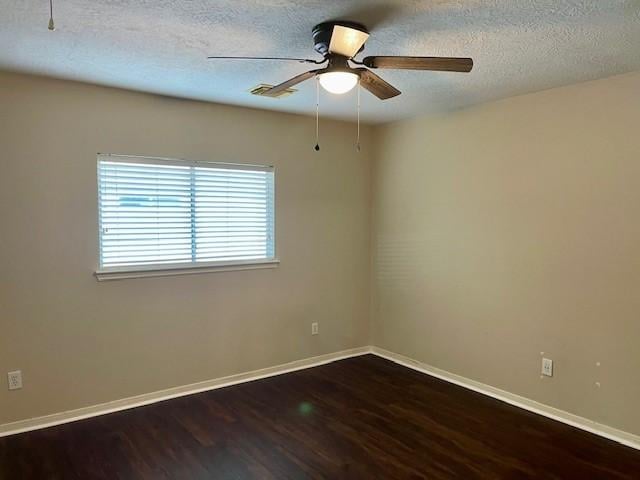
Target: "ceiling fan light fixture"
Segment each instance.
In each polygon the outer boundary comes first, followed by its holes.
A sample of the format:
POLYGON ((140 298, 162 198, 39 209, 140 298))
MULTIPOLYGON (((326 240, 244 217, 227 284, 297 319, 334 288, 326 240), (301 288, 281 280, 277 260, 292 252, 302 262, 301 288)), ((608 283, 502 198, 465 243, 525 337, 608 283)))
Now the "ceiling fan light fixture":
POLYGON ((356 55, 361 49, 370 35, 365 31, 349 27, 347 26, 337 25, 333 27, 329 48, 329 52, 344 56, 350 58, 356 55))
POLYGON ((334 71, 325 73, 319 75, 319 80, 320 84, 327 92, 335 94, 343 94, 348 92, 356 86, 359 78, 358 74, 344 71, 334 71))

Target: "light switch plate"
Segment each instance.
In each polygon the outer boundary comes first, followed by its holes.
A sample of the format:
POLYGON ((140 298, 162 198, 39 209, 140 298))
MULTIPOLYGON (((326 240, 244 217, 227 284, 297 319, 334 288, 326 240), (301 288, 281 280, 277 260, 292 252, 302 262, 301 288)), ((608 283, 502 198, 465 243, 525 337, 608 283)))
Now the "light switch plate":
POLYGON ((8 378, 8 386, 9 390, 14 390, 21 389, 22 387, 22 376, 21 371, 11 371, 13 372, 8 372, 7 376, 8 378))

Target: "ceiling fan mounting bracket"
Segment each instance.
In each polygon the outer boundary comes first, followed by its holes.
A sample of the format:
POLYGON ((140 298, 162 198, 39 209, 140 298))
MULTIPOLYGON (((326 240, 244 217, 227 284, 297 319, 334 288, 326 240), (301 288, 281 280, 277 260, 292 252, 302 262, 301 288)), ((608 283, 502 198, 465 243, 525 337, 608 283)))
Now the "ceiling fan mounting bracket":
MULTIPOLYGON (((368 34, 369 33, 367 29, 364 25, 354 22, 346 21, 327 21, 329 22, 324 22, 317 25, 313 28, 312 32, 314 44, 314 50, 325 57, 329 52, 329 48, 334 27, 337 26, 342 26, 363 32, 368 34)), ((360 48, 359 52, 364 49, 364 45, 360 48)))

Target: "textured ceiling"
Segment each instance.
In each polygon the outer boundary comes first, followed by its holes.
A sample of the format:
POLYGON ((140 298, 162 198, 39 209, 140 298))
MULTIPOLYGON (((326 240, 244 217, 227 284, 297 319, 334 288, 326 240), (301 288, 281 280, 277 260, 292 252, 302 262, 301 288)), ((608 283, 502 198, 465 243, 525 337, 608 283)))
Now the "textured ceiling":
MULTIPOLYGON (((182 97, 285 111, 311 113, 315 108, 314 81, 301 84, 296 94, 279 100, 252 96, 246 90, 259 83, 278 83, 310 67, 295 63, 207 61, 206 55, 314 56, 310 31, 315 24, 330 19, 349 19, 365 23, 373 33, 366 46, 366 54, 472 56, 476 66, 471 74, 385 70, 377 72, 404 93, 383 103, 364 91, 362 95, 362 114, 364 120, 375 123, 457 108, 509 96, 640 69, 640 0, 432 0, 428 1, 312 0, 54 0, 57 31, 47 31, 48 0, 0 0, 0 69, 16 70, 182 97)), ((355 93, 339 96, 321 95, 321 112, 327 116, 355 118, 355 93)))

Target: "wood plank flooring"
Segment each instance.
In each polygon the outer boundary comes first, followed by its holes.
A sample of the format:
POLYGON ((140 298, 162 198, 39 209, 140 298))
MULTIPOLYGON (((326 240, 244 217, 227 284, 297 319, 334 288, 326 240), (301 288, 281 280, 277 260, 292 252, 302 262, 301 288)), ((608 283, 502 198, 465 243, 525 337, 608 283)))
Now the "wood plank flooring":
POLYGON ((640 452, 419 373, 374 356, 368 355, 267 379, 177 399, 52 428, 0 439, 0 480, 47 479, 81 480, 156 479, 460 479, 640 479, 640 452))

